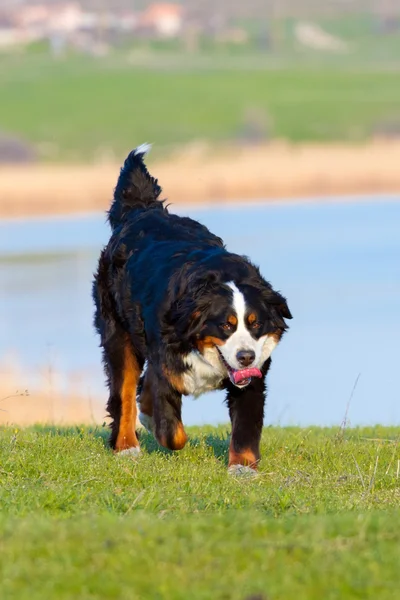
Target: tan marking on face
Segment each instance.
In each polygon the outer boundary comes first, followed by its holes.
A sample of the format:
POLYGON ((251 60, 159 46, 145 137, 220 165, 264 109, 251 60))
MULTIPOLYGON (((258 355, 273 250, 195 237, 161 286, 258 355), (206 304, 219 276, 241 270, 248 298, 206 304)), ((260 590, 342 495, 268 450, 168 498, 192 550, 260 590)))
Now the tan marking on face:
POLYGON ((210 348, 216 346, 222 346, 225 342, 219 338, 212 336, 207 336, 200 340, 197 340, 196 343, 197 348, 202 355, 203 353, 206 348, 210 348))
POLYGON ((229 450, 229 458, 228 467, 231 467, 233 465, 241 465, 248 466, 254 469, 257 469, 259 459, 254 453, 251 449, 245 449, 238 452, 234 450, 232 442, 231 442, 229 450))
POLYGON ((229 316, 227 320, 232 326, 236 326, 238 322, 238 320, 236 316, 232 314, 232 315, 229 316))
POLYGON ((257 318, 255 313, 250 313, 247 319, 249 324, 251 325, 257 321, 257 318))
POLYGON ((136 390, 139 377, 140 371, 136 358, 133 353, 128 337, 125 342, 124 352, 123 380, 120 392, 121 402, 121 415, 118 435, 116 443, 115 450, 117 452, 134 447, 139 447, 139 443, 136 434, 135 429, 137 413, 136 400, 136 390))
POLYGON ((267 335, 270 335, 268 336, 274 339, 276 343, 280 343, 279 342, 282 336, 282 332, 281 330, 277 330, 273 332, 267 335))

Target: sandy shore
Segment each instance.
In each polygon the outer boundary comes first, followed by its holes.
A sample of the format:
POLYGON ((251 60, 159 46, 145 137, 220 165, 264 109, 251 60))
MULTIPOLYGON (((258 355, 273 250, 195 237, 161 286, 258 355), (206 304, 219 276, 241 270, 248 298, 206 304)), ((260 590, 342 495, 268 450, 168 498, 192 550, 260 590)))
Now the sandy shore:
POLYGON ((38 423, 63 424, 101 424, 107 420, 105 406, 107 394, 105 389, 101 399, 93 396, 86 388, 84 373, 79 376, 71 374, 68 378, 68 388, 63 390, 59 383, 62 374, 53 371, 48 367, 43 367, 34 371, 28 371, 20 366, 17 362, 6 362, 0 364, 0 425, 12 424, 22 426, 38 423))
POLYGON ((90 398, 77 397, 66 394, 57 393, 51 394, 47 392, 35 390, 27 393, 15 391, 1 397, 0 425, 11 425, 26 426, 39 423, 72 425, 83 424, 99 425, 109 420, 105 418, 106 413, 105 406, 90 398))
MULTIPOLYGON (((281 198, 291 198, 357 194, 400 193, 400 141, 389 141, 385 140, 356 145, 341 144, 325 145, 304 145, 292 146, 282 143, 275 143, 261 147, 233 148, 215 153, 209 145, 195 144, 163 161, 148 160, 150 169, 163 186, 164 194, 173 204, 200 204, 204 202, 227 202, 249 198, 271 201, 281 198)), ((46 215, 56 215, 105 210, 109 204, 120 167, 117 163, 93 165, 49 165, 9 166, 0 168, 0 218, 46 215)))

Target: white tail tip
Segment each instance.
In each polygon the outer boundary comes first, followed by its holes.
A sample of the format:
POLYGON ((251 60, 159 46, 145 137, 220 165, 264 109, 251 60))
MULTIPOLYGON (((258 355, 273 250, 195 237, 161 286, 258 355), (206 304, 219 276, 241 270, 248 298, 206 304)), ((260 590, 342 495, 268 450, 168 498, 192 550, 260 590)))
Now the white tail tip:
POLYGON ((151 149, 152 145, 153 144, 147 143, 143 143, 136 148, 134 152, 134 155, 145 155, 149 153, 151 149))

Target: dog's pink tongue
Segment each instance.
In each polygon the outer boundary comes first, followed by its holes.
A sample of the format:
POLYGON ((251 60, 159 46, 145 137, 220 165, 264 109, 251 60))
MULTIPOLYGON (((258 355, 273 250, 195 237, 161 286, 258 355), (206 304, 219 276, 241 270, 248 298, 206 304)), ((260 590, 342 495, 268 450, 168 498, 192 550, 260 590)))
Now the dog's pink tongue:
POLYGON ((258 369, 254 367, 250 368, 248 368, 240 370, 235 370, 232 372, 233 380, 234 378, 234 383, 239 383, 244 380, 252 377, 256 377, 261 378, 262 376, 261 371, 258 369))

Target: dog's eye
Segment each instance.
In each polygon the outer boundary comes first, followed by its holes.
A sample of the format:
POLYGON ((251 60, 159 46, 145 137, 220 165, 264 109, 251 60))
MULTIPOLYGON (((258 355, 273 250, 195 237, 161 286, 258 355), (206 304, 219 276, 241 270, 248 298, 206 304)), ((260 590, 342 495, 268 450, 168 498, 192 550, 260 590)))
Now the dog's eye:
POLYGON ((227 322, 223 323, 221 323, 220 326, 224 331, 231 331, 233 327, 233 325, 231 323, 227 322))
POLYGON ((257 329, 261 328, 262 324, 259 322, 257 321, 253 323, 252 322, 251 327, 253 329, 257 329))

